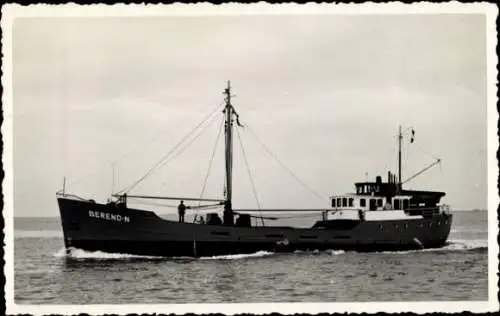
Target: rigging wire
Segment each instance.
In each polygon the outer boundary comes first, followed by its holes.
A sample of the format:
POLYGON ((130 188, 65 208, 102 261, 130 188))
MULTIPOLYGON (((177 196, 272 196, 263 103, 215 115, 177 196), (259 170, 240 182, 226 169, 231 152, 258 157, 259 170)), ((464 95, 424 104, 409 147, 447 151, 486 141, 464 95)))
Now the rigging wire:
POLYGON ((431 168, 437 164, 440 164, 441 160, 436 160, 436 161, 419 171, 404 181, 402 182, 404 183, 408 182, 412 180, 418 176, 431 168))
POLYGON ((197 130, 207 121, 214 116, 215 112, 220 109, 220 105, 211 112, 199 123, 184 137, 165 155, 154 165, 141 177, 130 186, 129 187, 117 192, 128 192, 137 186, 141 182, 145 179, 152 174, 152 172, 164 163, 164 161, 168 159, 175 151, 178 148, 197 130))
MULTIPOLYGON (((261 209, 261 206, 258 197, 254 181, 251 172, 247 157, 243 143, 240 135, 238 127, 236 130, 238 139, 243 156, 248 176, 250 181, 254 196, 256 202, 259 210, 261 209)), ((264 220, 265 219, 261 217, 263 227, 265 225, 264 220)), ((261 212, 258 213, 262 216, 261 212)))
MULTIPOLYGON (((136 146, 132 149, 118 158, 112 161, 111 163, 116 163, 124 159, 128 156, 139 147, 142 147, 139 145, 137 146, 136 146)), ((155 141, 157 139, 162 135, 164 135, 164 132, 162 131, 155 135, 150 138, 146 143, 150 143, 155 141)), ((208 116, 210 116, 218 110, 223 104, 223 102, 220 102, 208 116)))
MULTIPOLYGON (((170 208, 177 208, 178 206, 179 205, 168 204, 156 202, 150 201, 146 201, 144 200, 137 204, 151 205, 154 206, 158 206, 170 208)), ((129 197, 128 199, 130 199, 129 197)))
POLYGON ((326 200, 322 196, 308 186, 301 180, 288 168, 273 154, 270 150, 258 137, 251 129, 248 125, 246 125, 247 129, 253 136, 261 145, 274 160, 284 169, 300 184, 317 198, 323 201, 326 200))
MULTIPOLYGON (((143 201, 139 203, 136 204, 144 205, 148 205, 164 207, 169 208, 175 208, 175 209, 179 206, 177 205, 169 204, 156 202, 150 201, 143 201)), ((213 204, 209 205, 202 205, 195 207, 191 207, 188 209, 196 209, 194 210, 201 209, 208 209, 219 208, 222 206, 219 204, 213 204)))
POLYGON ((209 165, 207 171, 202 188, 200 195, 200 199, 203 197, 206 187, 210 173, 211 169, 218 145, 224 121, 224 118, 222 118, 221 122, 216 139, 212 152, 209 162, 209 165))
POLYGON ((434 166, 438 164, 440 164, 439 165, 441 169, 441 159, 437 157, 425 150, 414 141, 413 137, 411 143, 410 141, 411 146, 409 145, 407 146, 408 150, 405 150, 405 171, 409 174, 407 165, 409 160, 409 150, 410 147, 414 147, 423 153, 433 158, 435 161, 426 167, 413 174, 401 182, 405 183, 409 182, 434 166))
POLYGON ((195 142, 205 131, 207 129, 215 122, 216 115, 215 117, 212 117, 210 122, 200 130, 198 134, 193 138, 182 148, 176 153, 174 154, 166 160, 163 163, 160 167, 162 167, 166 165, 166 164, 170 162, 181 154, 195 142))
MULTIPOLYGON (((200 199, 203 198, 210 173, 213 162, 217 149, 219 142, 222 129, 224 122, 224 118, 222 118, 221 121, 214 146, 212 152, 209 162, 209 163, 206 175, 203 184, 200 195, 200 199)), ((195 212, 195 220, 197 216, 197 212, 195 212)), ((200 201, 198 205, 200 205, 202 201, 200 201)))
MULTIPOLYGON (((83 176, 68 183, 67 184, 68 187, 84 181, 88 179, 104 169, 104 168, 109 166, 115 164, 115 165, 129 156, 137 150, 137 149, 142 148, 154 142, 160 138, 160 136, 164 135, 164 131, 160 131, 155 134, 147 140, 143 142, 138 143, 119 157, 104 163, 99 167, 90 172, 83 176)), ((218 109, 222 106, 223 102, 220 102, 214 110, 210 115, 214 113, 218 109)), ((122 191, 117 191, 120 192, 122 191)))
POLYGON ((441 159, 437 157, 425 150, 424 149, 414 142, 411 144, 421 151, 426 154, 432 157, 436 160, 440 160, 441 159))

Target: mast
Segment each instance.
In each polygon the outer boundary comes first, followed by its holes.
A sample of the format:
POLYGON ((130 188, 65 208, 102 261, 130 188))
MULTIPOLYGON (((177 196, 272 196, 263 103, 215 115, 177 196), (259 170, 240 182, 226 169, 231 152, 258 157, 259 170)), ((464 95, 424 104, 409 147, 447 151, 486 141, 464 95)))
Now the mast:
POLYGON ((402 187, 402 176, 401 172, 402 166, 402 151, 401 153, 402 147, 402 137, 403 139, 402 132, 402 128, 400 124, 399 128, 398 143, 398 178, 397 189, 398 193, 401 189, 402 187))
POLYGON ((230 81, 228 81, 227 87, 224 91, 225 97, 225 106, 224 110, 225 116, 225 162, 226 184, 225 198, 224 215, 224 225, 233 225, 233 221, 232 200, 232 148, 232 129, 233 121, 232 117, 234 112, 234 110, 231 104, 231 90, 230 81))

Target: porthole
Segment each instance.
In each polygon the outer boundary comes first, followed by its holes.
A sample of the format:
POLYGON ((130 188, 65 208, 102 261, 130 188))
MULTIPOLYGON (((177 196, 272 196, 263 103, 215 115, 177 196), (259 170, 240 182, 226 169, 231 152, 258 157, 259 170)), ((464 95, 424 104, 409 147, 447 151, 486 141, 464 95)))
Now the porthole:
POLYGON ((399 226, 400 225, 396 224, 394 225, 397 230, 399 227, 399 226))
POLYGON ((383 229, 383 225, 381 224, 379 224, 379 230, 382 231, 383 229))
POLYGON ((408 224, 406 222, 404 225, 405 230, 406 229, 408 229, 408 224))
POLYGON ((448 223, 448 221, 446 219, 444 223, 446 226, 448 223))
POLYGON ((437 226, 440 226, 441 224, 441 222, 439 220, 437 223, 437 226))
POLYGON ((431 221, 429 224, 429 228, 431 228, 433 226, 431 221))

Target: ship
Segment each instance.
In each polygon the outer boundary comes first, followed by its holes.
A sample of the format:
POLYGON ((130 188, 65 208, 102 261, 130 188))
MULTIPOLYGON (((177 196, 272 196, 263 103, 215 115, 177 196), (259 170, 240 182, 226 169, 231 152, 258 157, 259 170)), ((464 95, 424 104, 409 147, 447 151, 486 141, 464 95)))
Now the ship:
POLYGON ((66 191, 65 186, 56 193, 60 214, 65 248, 68 252, 74 249, 146 256, 173 257, 206 257, 237 254, 249 254, 261 251, 282 252, 337 250, 368 252, 413 250, 442 247, 446 245, 452 223, 452 216, 449 206, 439 203, 446 193, 437 191, 409 190, 403 188, 403 184, 424 172, 433 166, 440 163, 439 159, 403 182, 401 176, 401 154, 402 130, 399 126, 398 143, 398 176, 389 171, 385 182, 380 175, 372 181, 356 182, 354 193, 336 194, 329 197, 327 207, 320 209, 232 209, 233 139, 235 129, 243 126, 232 102, 231 86, 229 81, 224 91, 223 113, 225 145, 224 150, 225 170, 223 198, 218 199, 132 194, 128 192, 112 193, 107 202, 100 203, 66 191), (200 208, 218 208, 219 212, 213 211, 206 214, 205 219, 189 222, 170 220, 160 217, 155 211, 129 207, 129 199, 152 200, 198 201, 200 208), (265 216, 265 211, 280 214, 294 212, 316 216, 309 227, 277 226, 271 225, 277 217, 265 216))

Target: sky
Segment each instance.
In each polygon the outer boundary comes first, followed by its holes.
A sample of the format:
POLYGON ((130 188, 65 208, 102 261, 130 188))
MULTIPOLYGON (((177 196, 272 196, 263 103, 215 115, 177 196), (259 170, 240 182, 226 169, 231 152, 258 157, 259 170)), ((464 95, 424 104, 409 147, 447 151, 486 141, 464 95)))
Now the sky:
MULTIPOLYGON (((381 175, 386 179, 388 169, 397 172, 397 136, 399 124, 405 131, 403 146, 403 180, 440 158, 442 163, 407 184, 406 188, 445 191, 447 195, 443 201, 458 210, 487 207, 486 62, 486 18, 480 14, 415 14, 411 15, 286 15, 117 17, 17 18, 13 24, 12 51, 14 216, 58 216, 56 194, 66 177, 66 191, 103 202, 113 192, 129 186, 140 177, 223 101, 223 90, 230 79, 233 90, 233 103, 245 127, 239 130, 260 205, 266 208, 328 207, 328 196, 354 191, 353 183, 381 175), (299 183, 271 157, 255 138, 254 134, 304 183, 324 198, 319 199, 299 183), (408 132, 412 127, 416 133, 415 143, 410 143, 408 132)), ((212 124, 181 154, 140 183, 131 193, 199 197, 201 192, 223 113, 217 112, 212 124)), ((237 208, 257 208, 239 141, 235 136, 234 186, 233 205, 237 208)), ((221 138, 203 196, 223 198, 223 163, 221 138)))

